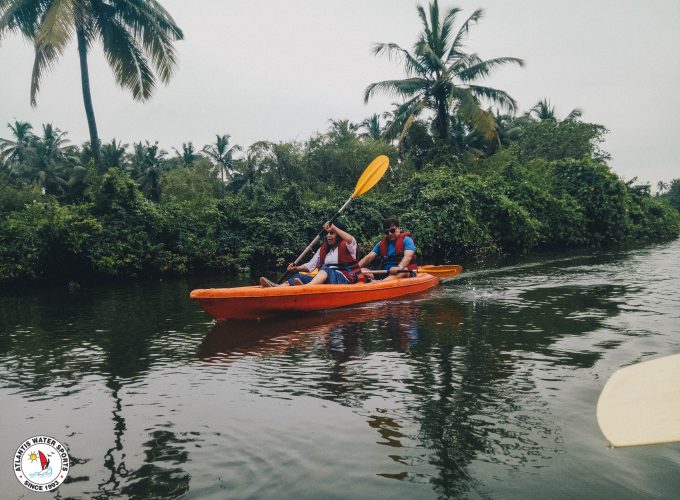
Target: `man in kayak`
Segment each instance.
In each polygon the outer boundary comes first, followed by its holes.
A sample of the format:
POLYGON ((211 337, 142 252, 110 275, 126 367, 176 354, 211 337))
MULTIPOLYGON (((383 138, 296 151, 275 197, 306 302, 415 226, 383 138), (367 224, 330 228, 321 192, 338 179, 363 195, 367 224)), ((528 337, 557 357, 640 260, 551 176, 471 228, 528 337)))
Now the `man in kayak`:
POLYGON ((378 243, 374 247, 368 254, 359 261, 358 266, 362 268, 373 261, 379 256, 381 260, 381 267, 389 272, 388 276, 384 279, 393 279, 401 277, 411 277, 416 275, 418 268, 416 258, 416 246, 409 232, 402 232, 397 218, 387 218, 382 225, 385 232, 385 237, 378 243))
POLYGON ((310 261, 305 264, 297 266, 293 264, 288 265, 288 271, 297 273, 290 277, 287 283, 279 285, 264 277, 260 278, 260 284, 264 287, 315 284, 346 284, 355 283, 361 276, 361 270, 356 259, 357 242, 351 234, 347 233, 343 225, 339 223, 333 224, 326 222, 322 228, 326 231, 325 241, 316 252, 310 261), (314 276, 304 275, 299 272, 310 272, 318 268, 318 273, 314 276))

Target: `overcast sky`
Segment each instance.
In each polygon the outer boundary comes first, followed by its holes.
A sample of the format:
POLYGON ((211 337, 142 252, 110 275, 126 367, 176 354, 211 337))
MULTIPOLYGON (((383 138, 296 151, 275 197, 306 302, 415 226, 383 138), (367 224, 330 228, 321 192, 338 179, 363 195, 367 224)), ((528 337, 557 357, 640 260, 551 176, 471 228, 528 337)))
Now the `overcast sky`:
MULTIPOLYGON (((410 50, 421 28, 414 0, 195 0, 160 0, 185 32, 185 40, 178 43, 179 67, 169 85, 159 87, 150 102, 138 103, 117 87, 99 50, 89 56, 92 91, 100 137, 106 142, 114 138, 130 143, 141 139, 156 140, 167 150, 192 140, 198 148, 214 140, 215 134, 231 134, 233 143, 247 146, 258 140, 304 140, 317 131, 327 130, 329 118, 360 121, 372 114, 390 109, 391 98, 379 97, 364 105, 363 92, 368 83, 404 76, 398 63, 373 56, 370 48, 377 42, 395 42, 410 50)), ((627 180, 635 176, 650 183, 680 177, 679 143, 680 121, 680 0, 571 0, 553 1, 462 0, 441 2, 441 7, 462 6, 464 19, 480 6, 486 15, 471 31, 466 48, 484 58, 511 56, 525 59, 526 67, 502 67, 483 83, 509 92, 525 112, 541 98, 548 97, 561 118, 577 106, 584 111, 583 120, 605 125, 610 131, 604 149, 612 154, 611 166, 627 180)), ((9 36, 0 45, 0 137, 11 136, 5 124, 16 119, 31 122, 38 131, 40 124, 50 122, 69 133, 70 140, 78 144, 89 138, 83 109, 76 49, 74 45, 43 82, 36 108, 30 108, 29 93, 33 53, 30 45, 17 36, 9 36)))

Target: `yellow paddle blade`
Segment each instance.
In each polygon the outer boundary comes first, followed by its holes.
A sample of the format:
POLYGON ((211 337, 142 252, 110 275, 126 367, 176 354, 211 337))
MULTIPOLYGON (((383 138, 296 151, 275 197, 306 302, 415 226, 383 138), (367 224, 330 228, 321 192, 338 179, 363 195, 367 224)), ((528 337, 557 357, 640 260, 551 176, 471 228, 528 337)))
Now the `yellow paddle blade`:
POLYGON ((418 272, 431 274, 440 278, 450 278, 456 276, 462 272, 463 270, 462 266, 458 265, 425 265, 420 267, 419 265, 418 272))
POLYGON ((380 155, 373 160, 366 168, 357 182, 354 193, 352 194, 351 198, 355 198, 365 193, 377 184, 384 175, 389 165, 389 158, 385 155, 380 155))

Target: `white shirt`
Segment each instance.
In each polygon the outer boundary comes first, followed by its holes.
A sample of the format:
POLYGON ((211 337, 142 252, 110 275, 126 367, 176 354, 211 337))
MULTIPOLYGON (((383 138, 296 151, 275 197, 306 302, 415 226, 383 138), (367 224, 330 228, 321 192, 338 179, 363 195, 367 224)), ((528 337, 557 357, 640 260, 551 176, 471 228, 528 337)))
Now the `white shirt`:
MULTIPOLYGON (((338 264, 338 245, 334 248, 330 249, 326 255, 324 265, 334 264, 338 264)), ((319 266, 320 256, 320 247, 315 253, 310 261, 305 264, 303 264, 310 272, 315 269, 319 266)), ((351 256, 356 259, 357 242, 353 237, 351 243, 347 243, 347 248, 351 256)))

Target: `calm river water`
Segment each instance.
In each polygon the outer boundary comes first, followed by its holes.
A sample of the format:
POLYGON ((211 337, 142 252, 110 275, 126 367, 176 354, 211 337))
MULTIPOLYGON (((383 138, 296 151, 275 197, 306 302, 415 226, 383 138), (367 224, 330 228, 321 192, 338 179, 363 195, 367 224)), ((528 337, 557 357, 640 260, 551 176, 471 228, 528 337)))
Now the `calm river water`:
POLYGON ((213 323, 187 296, 191 288, 237 284, 213 278, 5 294, 0 297, 0 485, 2 498, 39 498, 17 482, 12 469, 13 453, 24 439, 42 433, 66 444, 72 460, 69 477, 53 496, 64 498, 575 498, 677 498, 680 493, 680 444, 611 450, 597 427, 595 412, 599 392, 614 370, 638 361, 680 352, 680 239, 670 243, 640 248, 542 256, 491 268, 473 269, 427 294, 393 303, 378 303, 322 314, 264 322, 213 323))

